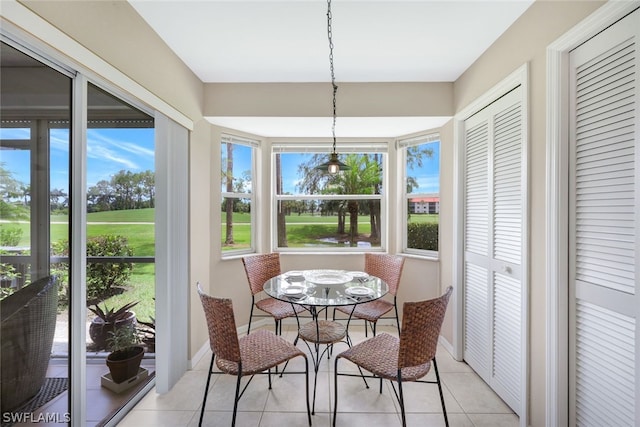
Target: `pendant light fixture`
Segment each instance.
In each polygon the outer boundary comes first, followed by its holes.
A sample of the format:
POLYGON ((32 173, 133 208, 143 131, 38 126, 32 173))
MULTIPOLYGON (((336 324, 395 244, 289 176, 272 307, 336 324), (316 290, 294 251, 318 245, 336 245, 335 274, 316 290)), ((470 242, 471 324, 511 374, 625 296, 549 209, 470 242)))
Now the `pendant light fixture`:
POLYGON ((331 174, 335 174, 342 170, 350 170, 350 167, 338 160, 338 154, 336 150, 336 135, 335 131, 336 121, 336 96, 338 88, 335 82, 334 63, 333 56, 332 23, 331 0, 328 0, 327 5, 327 23, 329 47, 329 60, 330 64, 331 80, 333 91, 333 113, 332 130, 333 142, 332 151, 330 154, 329 161, 316 167, 316 169, 329 172, 331 174))

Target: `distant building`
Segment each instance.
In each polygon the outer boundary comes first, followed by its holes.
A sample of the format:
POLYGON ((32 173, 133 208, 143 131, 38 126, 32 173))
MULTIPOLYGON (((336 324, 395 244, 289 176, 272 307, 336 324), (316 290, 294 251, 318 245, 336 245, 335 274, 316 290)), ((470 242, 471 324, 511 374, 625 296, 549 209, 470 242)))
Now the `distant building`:
POLYGON ((409 213, 418 213, 439 214, 439 196, 434 196, 430 197, 424 197, 409 199, 409 213))

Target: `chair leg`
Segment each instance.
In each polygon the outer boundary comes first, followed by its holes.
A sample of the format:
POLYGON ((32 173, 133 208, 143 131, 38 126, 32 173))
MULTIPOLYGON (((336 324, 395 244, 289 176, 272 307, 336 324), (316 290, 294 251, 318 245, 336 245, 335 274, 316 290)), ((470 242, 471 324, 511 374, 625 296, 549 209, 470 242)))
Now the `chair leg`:
POLYGON ((238 375, 237 378, 236 389, 235 393, 234 406, 232 418, 232 423, 231 427, 235 427, 236 417, 239 398, 239 394, 241 381, 242 373, 241 367, 239 367, 238 375))
POLYGON ((394 305, 396 321, 397 331, 398 329, 398 334, 400 334, 400 329, 399 318, 397 305, 394 300, 394 305))
POLYGON ((252 302, 251 306, 249 319, 247 331, 247 335, 249 335, 251 326, 252 319, 254 307, 254 302, 252 297, 252 302))
POLYGON ((339 357, 335 357, 334 368, 334 400, 333 421, 333 427, 337 426, 336 425, 337 404, 338 398, 338 363, 339 357))
POLYGON ((308 359, 305 355, 304 360, 305 358, 305 373, 306 395, 306 403, 307 407, 308 417, 309 426, 312 426, 311 413, 309 399, 309 366, 308 359))
POLYGON ((449 426, 447 414, 445 404, 443 392, 440 378, 436 360, 434 356, 433 363, 434 369, 436 377, 442 408, 445 421, 445 426, 447 427, 449 426))
POLYGON ((205 388, 201 411, 199 422, 199 427, 202 426, 203 419, 205 408, 208 392, 210 384, 210 381, 213 370, 213 366, 214 362, 215 354, 212 354, 208 375, 205 388))
POLYGON ((406 418, 404 400, 403 395, 402 380, 401 371, 399 368, 397 378, 399 395, 398 398, 400 406, 402 419, 402 427, 406 427, 406 418))

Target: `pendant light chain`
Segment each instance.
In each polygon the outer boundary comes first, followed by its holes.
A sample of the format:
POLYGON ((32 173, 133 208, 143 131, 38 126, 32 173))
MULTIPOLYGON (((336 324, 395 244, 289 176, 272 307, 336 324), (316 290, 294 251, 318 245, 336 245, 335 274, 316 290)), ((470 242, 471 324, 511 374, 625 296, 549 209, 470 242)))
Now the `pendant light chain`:
POLYGON ((336 96, 338 88, 335 82, 334 62, 333 53, 332 28, 332 19, 331 4, 331 0, 328 0, 327 5, 327 20, 329 48, 329 57, 331 77, 331 81, 333 89, 333 120, 332 125, 333 147, 332 153, 336 153, 336 135, 335 131, 336 123, 336 96))

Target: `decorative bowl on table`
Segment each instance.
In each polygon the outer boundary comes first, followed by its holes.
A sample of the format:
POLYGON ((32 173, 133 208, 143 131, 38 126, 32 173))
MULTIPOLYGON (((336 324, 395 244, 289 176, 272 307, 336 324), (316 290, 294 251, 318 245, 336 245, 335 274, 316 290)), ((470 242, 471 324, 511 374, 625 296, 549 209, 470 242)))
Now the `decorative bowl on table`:
POLYGON ((341 285, 353 281, 353 276, 350 274, 341 270, 309 270, 304 272, 304 276, 306 281, 319 286, 323 286, 327 287, 341 285))

